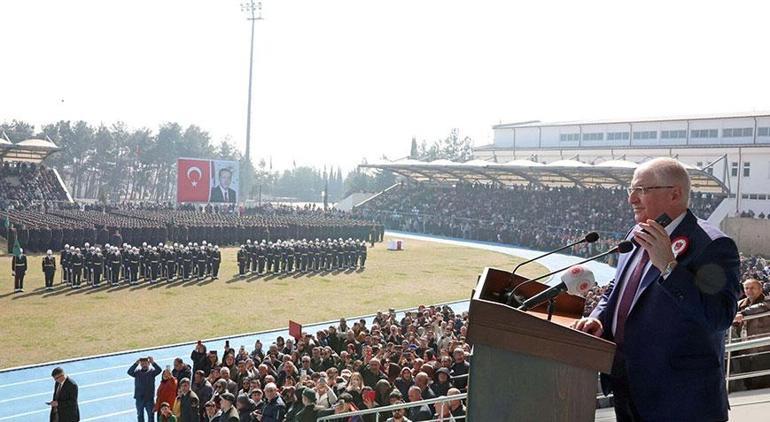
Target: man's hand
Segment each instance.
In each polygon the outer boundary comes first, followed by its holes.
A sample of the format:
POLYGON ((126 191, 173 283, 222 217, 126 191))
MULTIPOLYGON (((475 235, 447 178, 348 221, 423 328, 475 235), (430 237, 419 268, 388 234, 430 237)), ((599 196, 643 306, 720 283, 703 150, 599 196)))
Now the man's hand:
POLYGON ((640 223, 639 226, 648 232, 639 231, 634 234, 634 238, 639 242, 640 246, 646 250, 649 256, 651 262, 659 271, 663 272, 668 264, 676 259, 671 249, 671 241, 670 237, 663 226, 653 220, 648 219, 646 223, 640 223))
POLYGON ((601 337, 603 333, 603 325, 598 319, 594 318, 582 318, 572 323, 571 328, 584 332, 597 337, 601 337))
POLYGON ((148 359, 149 363, 152 364, 154 363, 154 361, 153 357, 149 356, 148 359))
POLYGON ((739 313, 737 313, 733 321, 733 324, 739 324, 743 323, 744 319, 744 315, 739 313))
POLYGON ((51 400, 50 405, 53 408, 57 408, 58 406, 58 402, 56 401, 52 401, 51 400))

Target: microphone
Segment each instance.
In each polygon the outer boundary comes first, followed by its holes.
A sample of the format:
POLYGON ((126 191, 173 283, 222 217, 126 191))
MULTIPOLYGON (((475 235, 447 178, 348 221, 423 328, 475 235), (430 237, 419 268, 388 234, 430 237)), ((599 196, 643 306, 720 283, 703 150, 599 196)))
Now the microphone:
POLYGON ((561 276, 561 283, 546 290, 532 297, 524 302, 518 309, 525 311, 553 298, 565 290, 570 294, 585 297, 592 286, 596 284, 594 275, 592 271, 586 267, 581 265, 576 265, 571 267, 561 276))
MULTIPOLYGON (((581 265, 614 253, 627 253, 633 250, 634 246, 632 242, 628 241, 622 241, 615 247, 607 251, 583 260, 573 265, 581 265)), ((546 274, 534 279, 521 283, 518 287, 527 282, 532 282, 537 281, 569 269, 571 267, 567 267, 546 274)), ((524 308, 524 304, 526 304, 532 300, 532 298, 530 298, 517 309, 525 311, 538 304, 536 303, 529 303, 528 307, 524 308)), ((514 300, 517 300, 514 293, 516 289, 514 289, 507 301, 507 305, 512 305, 514 300)), ((546 300, 556 296, 562 291, 556 291, 552 296, 545 299, 546 300)))
POLYGON ((522 266, 530 263, 552 254, 569 248, 582 243, 591 243, 596 242, 599 238, 599 234, 596 232, 589 232, 584 238, 562 247, 543 254, 536 257, 520 263, 515 267, 511 275, 512 280, 517 270, 522 266))

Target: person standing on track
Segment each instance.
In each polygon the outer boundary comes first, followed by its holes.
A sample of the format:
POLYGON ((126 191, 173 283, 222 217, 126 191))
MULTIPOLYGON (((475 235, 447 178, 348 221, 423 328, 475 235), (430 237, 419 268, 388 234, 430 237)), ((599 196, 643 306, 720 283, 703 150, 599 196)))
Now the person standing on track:
POLYGON ((146 413, 148 422, 154 422, 154 415, 155 379, 162 371, 161 367, 156 363, 152 357, 141 357, 127 370, 128 375, 134 378, 134 396, 137 413, 138 422, 145 422, 144 414, 146 413))
POLYGON ((61 367, 56 367, 52 372, 52 377, 55 381, 54 390, 52 401, 48 403, 51 407, 50 418, 50 422, 78 422, 80 419, 78 403, 78 386, 72 379, 67 376, 61 367))

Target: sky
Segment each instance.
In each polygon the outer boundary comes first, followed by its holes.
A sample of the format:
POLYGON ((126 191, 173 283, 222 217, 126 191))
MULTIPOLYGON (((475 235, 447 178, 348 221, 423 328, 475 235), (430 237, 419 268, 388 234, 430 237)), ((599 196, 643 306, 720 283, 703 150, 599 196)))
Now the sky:
MULTIPOLYGON (((457 128, 477 146, 492 143, 492 125, 503 122, 627 118, 770 110, 770 59, 767 30, 770 6, 761 2, 611 1, 263 0, 263 19, 255 24, 252 121, 252 159, 272 159, 275 167, 338 165, 349 170, 364 159, 401 158, 408 155, 411 138, 433 142, 457 128)), ((124 122, 131 128, 154 128, 167 121, 198 125, 211 134, 216 143, 227 138, 243 151, 245 144, 250 25, 237 0, 159 0, 109 1, 1 0, 0 5, 0 122, 21 119, 38 125, 59 120, 85 120, 93 124, 124 122)))

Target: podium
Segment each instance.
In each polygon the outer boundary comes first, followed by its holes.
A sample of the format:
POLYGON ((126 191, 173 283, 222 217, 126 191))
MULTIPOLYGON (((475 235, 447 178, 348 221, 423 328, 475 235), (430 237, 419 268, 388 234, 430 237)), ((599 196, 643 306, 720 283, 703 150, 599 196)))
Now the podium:
MULTIPOLYGON (((595 416, 598 372, 608 373, 611 369, 615 348, 614 343, 568 328, 569 324, 582 316, 584 299, 563 293, 555 298, 552 321, 546 319, 547 305, 541 305, 525 313, 505 304, 504 292, 528 280, 519 276, 512 278, 510 272, 490 268, 486 268, 480 277, 470 303, 467 339, 474 346, 468 385, 468 418, 470 422, 501 421, 561 421, 568 422, 593 421, 595 416)), ((529 282, 516 291, 527 299, 549 287, 541 283, 529 282)))

